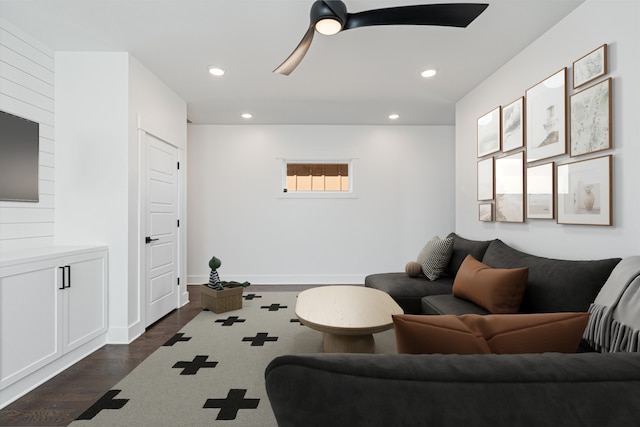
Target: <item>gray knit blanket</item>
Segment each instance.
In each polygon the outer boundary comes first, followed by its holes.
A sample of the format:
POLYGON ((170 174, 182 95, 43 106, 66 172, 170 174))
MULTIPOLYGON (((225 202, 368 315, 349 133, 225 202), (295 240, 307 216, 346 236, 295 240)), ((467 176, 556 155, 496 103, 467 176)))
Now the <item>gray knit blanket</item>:
POLYGON ((640 352, 640 256, 631 256, 620 261, 613 271, 589 309, 591 315, 583 337, 595 350, 602 352, 640 352))

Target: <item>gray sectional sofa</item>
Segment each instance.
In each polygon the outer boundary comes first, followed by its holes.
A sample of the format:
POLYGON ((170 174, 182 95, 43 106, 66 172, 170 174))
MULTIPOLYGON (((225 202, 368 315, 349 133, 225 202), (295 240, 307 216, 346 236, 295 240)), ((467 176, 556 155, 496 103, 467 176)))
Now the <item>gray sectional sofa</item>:
POLYGON ((425 277, 410 278, 406 273, 373 274, 366 278, 366 285, 388 292, 409 314, 487 314, 483 308, 452 295, 452 287, 456 272, 468 254, 494 268, 529 267, 528 283, 520 308, 523 313, 569 311, 592 311, 586 333, 583 351, 572 354, 554 353, 524 354, 317 354, 280 356, 274 359, 265 371, 266 388, 279 427, 350 426, 384 427, 419 426, 480 426, 495 427, 530 426, 569 427, 638 426, 640 420, 640 256, 592 261, 557 260, 535 256, 515 250, 499 240, 471 241, 451 233, 454 238, 454 250, 444 276, 432 282, 425 277))
POLYGON ((620 262, 620 258, 584 261, 563 260, 546 258, 525 253, 512 248, 500 240, 478 241, 465 239, 451 232, 447 237, 453 237, 453 253, 442 277, 432 282, 424 276, 410 277, 405 272, 372 274, 365 278, 365 286, 385 291, 402 307, 407 314, 489 314, 487 310, 469 301, 452 296, 452 289, 456 273, 466 256, 470 254, 476 259, 493 268, 506 268, 529 267, 529 277, 519 312, 527 313, 550 312, 586 312, 614 268, 620 262))

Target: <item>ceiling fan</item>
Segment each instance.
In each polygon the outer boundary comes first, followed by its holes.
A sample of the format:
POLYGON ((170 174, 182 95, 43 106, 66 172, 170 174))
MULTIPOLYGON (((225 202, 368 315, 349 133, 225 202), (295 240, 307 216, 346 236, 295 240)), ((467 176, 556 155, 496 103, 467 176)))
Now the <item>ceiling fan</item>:
POLYGON ((427 25, 461 27, 466 27, 474 20, 487 8, 489 4, 471 3, 431 4, 395 7, 369 10, 357 13, 348 13, 345 3, 339 0, 318 0, 313 3, 310 13, 310 26, 298 45, 286 60, 273 71, 279 74, 288 75, 300 64, 311 44, 315 30, 328 36, 344 30, 368 26, 391 25, 427 25))

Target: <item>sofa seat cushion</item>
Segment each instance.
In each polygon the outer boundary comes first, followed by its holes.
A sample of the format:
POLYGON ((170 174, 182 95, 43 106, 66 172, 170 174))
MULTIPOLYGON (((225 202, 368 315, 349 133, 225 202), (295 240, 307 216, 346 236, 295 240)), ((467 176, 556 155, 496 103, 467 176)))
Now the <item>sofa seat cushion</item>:
POLYGON ((508 269, 494 269, 468 255, 463 262, 455 278, 452 290, 454 296, 474 302, 492 313, 501 314, 514 313, 518 311, 527 282, 528 267, 508 269))
POLYGON ((451 315, 432 316, 416 315, 393 315, 398 353, 421 354, 441 353, 446 354, 486 354, 490 353, 505 354, 555 352, 568 353, 576 353, 589 318, 589 313, 536 313, 534 314, 511 314, 481 315, 471 314, 459 316, 451 315))
POLYGON ((490 312, 484 308, 470 301, 456 297, 451 294, 445 294, 443 295, 435 295, 423 297, 421 300, 421 313, 427 315, 438 315, 449 314, 453 315, 476 314, 483 315, 490 314, 490 312))
POLYGON ((401 271, 397 273, 382 273, 369 275, 365 277, 365 286, 380 290, 389 294, 403 309, 405 313, 412 313, 417 314, 421 313, 421 297, 429 295, 452 294, 453 278, 443 277, 436 281, 430 281, 426 276, 410 277, 401 271))
POLYGON ((619 262, 620 258, 580 261, 551 259, 524 253, 510 247, 499 240, 494 240, 489 245, 481 260, 485 264, 495 268, 506 268, 529 267, 527 286, 521 303, 520 312, 586 312, 611 273, 613 269, 619 262))

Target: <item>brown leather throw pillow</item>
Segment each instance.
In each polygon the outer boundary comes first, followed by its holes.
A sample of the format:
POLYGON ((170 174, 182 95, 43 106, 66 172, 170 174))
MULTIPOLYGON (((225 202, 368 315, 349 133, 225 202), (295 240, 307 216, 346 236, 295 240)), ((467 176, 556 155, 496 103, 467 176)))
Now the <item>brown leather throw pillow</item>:
POLYGON ((394 315, 393 319, 396 337, 398 353, 421 354, 485 354, 489 353, 510 354, 555 352, 570 353, 576 352, 589 318, 589 313, 566 312, 562 313, 510 314, 483 315, 471 314, 459 316, 451 315, 394 315))
POLYGON ((453 295, 473 302, 494 314, 517 313, 525 291, 528 278, 528 268, 500 269, 495 269, 484 264, 467 254, 455 277, 453 287, 453 295))

